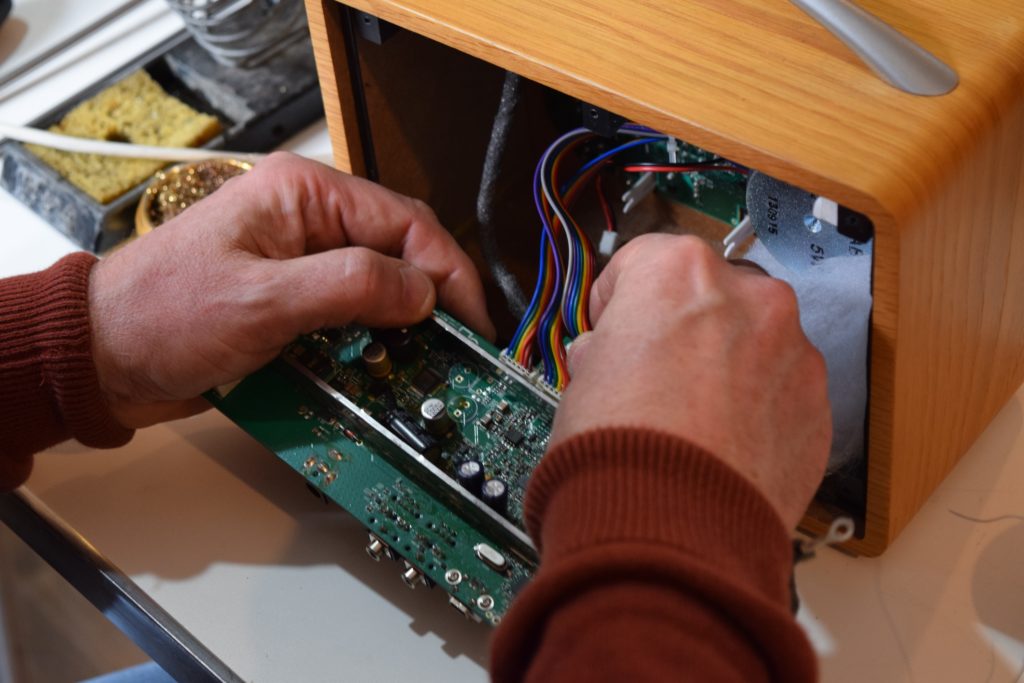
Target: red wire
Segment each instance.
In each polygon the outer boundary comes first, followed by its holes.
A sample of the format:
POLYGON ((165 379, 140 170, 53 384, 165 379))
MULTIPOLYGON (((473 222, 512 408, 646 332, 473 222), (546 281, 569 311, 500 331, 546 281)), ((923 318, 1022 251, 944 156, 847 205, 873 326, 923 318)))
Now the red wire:
POLYGON ((599 173, 595 181, 595 188, 600 205, 606 221, 606 231, 613 232, 616 230, 615 218, 607 198, 604 191, 603 182, 603 176, 599 173))
POLYGON ((664 173, 682 173, 712 171, 725 171, 744 174, 746 169, 732 166, 696 165, 646 165, 632 166, 628 165, 623 167, 623 171, 637 173, 649 172, 664 173))

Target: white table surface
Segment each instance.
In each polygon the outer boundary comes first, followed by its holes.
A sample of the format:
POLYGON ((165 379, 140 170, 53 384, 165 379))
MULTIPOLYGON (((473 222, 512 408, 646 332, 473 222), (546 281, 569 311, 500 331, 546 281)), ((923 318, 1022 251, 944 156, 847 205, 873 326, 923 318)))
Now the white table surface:
MULTIPOLYGON (((216 412, 140 431, 126 448, 96 452, 70 442, 39 456, 27 488, 95 546, 233 670, 249 681, 484 681, 489 628, 467 622, 447 607, 442 591, 408 590, 400 580, 397 564, 372 562, 364 553, 365 533, 355 520, 311 497, 301 478, 216 412)), ((1007 683, 1024 680, 1024 388, 1015 395, 889 551, 880 559, 851 558, 829 550, 798 569, 798 582, 805 606, 800 618, 820 653, 825 683, 969 681, 1007 683)), ((55 73, 0 92, 0 122, 25 122, 167 36, 180 25, 157 1, 141 8, 96 39, 99 44, 55 73)), ((9 195, 0 190, 0 277, 33 271, 75 248, 9 195)), ((324 161, 329 158, 329 142, 322 122, 298 136, 286 146, 324 161)))

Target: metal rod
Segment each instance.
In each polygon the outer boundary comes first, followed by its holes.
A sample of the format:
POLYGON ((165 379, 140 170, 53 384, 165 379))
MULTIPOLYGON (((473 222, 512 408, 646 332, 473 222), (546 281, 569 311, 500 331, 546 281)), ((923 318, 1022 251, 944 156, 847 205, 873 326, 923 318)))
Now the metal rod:
POLYGON ((199 683, 242 683, 242 679, 229 668, 129 578, 28 490, 22 488, 13 492, 0 494, 0 519, 86 598, 169 674, 177 680, 199 683))
POLYGON ((147 0, 128 0, 116 8, 80 30, 56 44, 0 78, 0 89, 48 60, 55 55, 85 38, 97 30, 119 18, 147 0))

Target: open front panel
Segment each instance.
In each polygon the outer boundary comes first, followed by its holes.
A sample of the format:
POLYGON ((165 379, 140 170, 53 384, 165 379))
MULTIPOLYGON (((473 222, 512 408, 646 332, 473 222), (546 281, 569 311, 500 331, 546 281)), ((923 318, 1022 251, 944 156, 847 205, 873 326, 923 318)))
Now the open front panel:
POLYGON ((499 340, 512 342, 522 318, 513 314, 494 273, 512 273, 527 298, 534 291, 542 229, 533 194, 535 172, 548 147, 566 132, 582 126, 596 132, 564 156, 564 186, 575 180, 576 171, 604 155, 611 155, 598 175, 612 218, 607 218, 593 178, 581 190, 570 211, 596 251, 596 268, 607 262, 609 251, 646 232, 696 234, 724 253, 729 236, 741 223, 756 230, 756 238, 741 235, 730 250, 730 257, 751 256, 794 285, 809 310, 804 327, 830 360, 833 402, 841 415, 830 473, 810 514, 825 523, 838 515, 853 516, 860 534, 864 531, 867 480, 866 431, 873 226, 865 216, 704 149, 648 130, 648 142, 641 140, 643 128, 618 128, 624 118, 523 78, 513 90, 514 107, 508 108, 509 88, 506 71, 414 33, 397 29, 380 44, 355 35, 366 113, 364 120, 373 170, 384 185, 428 202, 476 260, 488 286, 490 309, 499 325, 499 340), (496 119, 509 112, 502 153, 487 160, 496 119), (493 192, 481 192, 483 170, 491 162, 493 192), (664 166, 649 171, 644 165, 664 166))

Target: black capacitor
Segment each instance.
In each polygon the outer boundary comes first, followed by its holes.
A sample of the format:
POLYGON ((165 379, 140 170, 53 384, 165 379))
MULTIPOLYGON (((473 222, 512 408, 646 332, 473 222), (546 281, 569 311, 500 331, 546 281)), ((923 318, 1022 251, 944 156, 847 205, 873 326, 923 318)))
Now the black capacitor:
POLYGON ((481 488, 480 498, 490 507, 499 513, 504 515, 507 511, 508 503, 508 488, 506 483, 502 479, 493 478, 484 482, 481 488))
POLYGON ((416 349, 413 339, 412 331, 408 328, 398 328, 396 329, 376 329, 371 334, 372 338, 385 346, 392 358, 399 362, 406 362, 412 358, 416 349))
POLYGON ((402 413, 393 413, 389 419, 388 424, 392 431, 416 451, 421 454, 433 457, 439 454, 439 443, 415 422, 402 413))
POLYGON ((482 464, 476 460, 464 460, 456 466, 456 478, 458 483, 475 495, 479 495, 481 490, 481 486, 484 482, 484 469, 482 464))
POLYGON ((427 398, 421 405, 420 409, 421 417, 428 432, 435 436, 442 436, 452 429, 453 423, 447 411, 447 408, 444 402, 436 398, 427 398))

